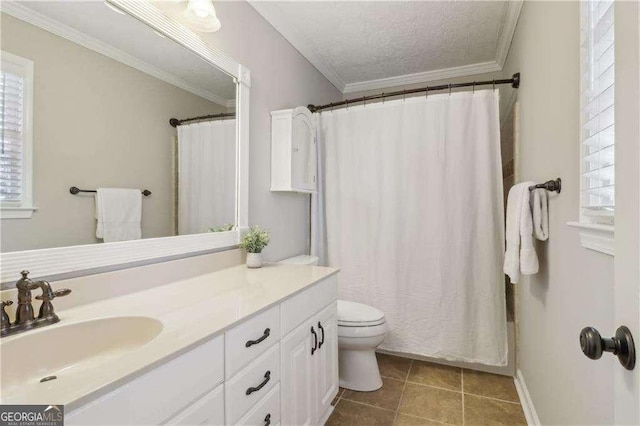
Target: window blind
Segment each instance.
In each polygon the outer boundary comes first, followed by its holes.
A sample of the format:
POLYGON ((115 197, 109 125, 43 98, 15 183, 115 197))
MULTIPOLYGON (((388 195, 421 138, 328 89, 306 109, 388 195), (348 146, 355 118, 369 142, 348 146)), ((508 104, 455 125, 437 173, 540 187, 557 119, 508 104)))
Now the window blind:
POLYGON ((24 121, 24 77, 2 70, 0 74, 0 117, 1 121, 0 126, 1 141, 0 152, 0 201, 4 204, 20 204, 24 201, 23 178, 24 170, 23 165, 24 133, 23 129, 24 121))
POLYGON ((614 96, 614 77, 615 73, 614 54, 614 2, 610 0, 588 1, 582 3, 581 34, 582 61, 581 66, 581 156, 581 205, 585 216, 613 216, 615 205, 615 162, 614 153, 615 131, 614 96))

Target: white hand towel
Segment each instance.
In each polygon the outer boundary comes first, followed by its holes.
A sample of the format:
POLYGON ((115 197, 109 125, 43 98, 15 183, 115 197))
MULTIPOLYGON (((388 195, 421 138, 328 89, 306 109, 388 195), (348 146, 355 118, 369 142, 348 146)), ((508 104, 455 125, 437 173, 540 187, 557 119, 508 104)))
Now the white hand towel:
POLYGON ((506 247, 504 267, 503 270, 510 278, 512 283, 518 283, 521 273, 527 275, 537 273, 539 266, 537 256, 533 244, 533 233, 532 216, 529 199, 530 200, 529 186, 534 185, 534 182, 525 182, 513 186, 509 192, 507 202, 506 233, 506 247))
POLYGON ((98 188, 96 195, 96 217, 97 221, 96 234, 97 238, 102 238, 105 242, 109 242, 133 240, 141 238, 141 221, 142 195, 140 189, 98 188))
POLYGON ((535 238, 541 241, 546 241, 548 238, 548 204, 547 191, 544 189, 536 189, 532 191, 532 199, 533 227, 535 238))
POLYGON ((535 182, 527 182, 523 189, 521 201, 520 228, 520 273, 524 275, 529 275, 536 274, 539 269, 539 264, 533 243, 533 225, 529 186, 535 185, 535 182))

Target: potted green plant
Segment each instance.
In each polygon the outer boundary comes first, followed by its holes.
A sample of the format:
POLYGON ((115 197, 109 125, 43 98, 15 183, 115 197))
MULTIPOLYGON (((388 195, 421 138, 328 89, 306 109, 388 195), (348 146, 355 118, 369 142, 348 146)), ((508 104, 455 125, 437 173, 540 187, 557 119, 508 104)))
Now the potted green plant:
POLYGON ((261 229, 257 226, 254 226, 243 236, 239 245, 240 247, 245 249, 247 253, 246 265, 250 268, 259 268, 263 266, 262 250, 269 244, 269 231, 261 229))

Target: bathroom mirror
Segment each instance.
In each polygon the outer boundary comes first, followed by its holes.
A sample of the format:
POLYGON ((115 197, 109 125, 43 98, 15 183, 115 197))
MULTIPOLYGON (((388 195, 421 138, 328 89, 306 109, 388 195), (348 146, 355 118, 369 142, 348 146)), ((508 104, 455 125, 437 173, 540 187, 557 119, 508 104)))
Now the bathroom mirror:
POLYGON ((0 240, 4 283, 7 269, 14 260, 41 276, 108 266, 123 262, 105 257, 106 250, 115 250, 120 254, 133 252, 127 261, 143 261, 236 245, 240 228, 246 227, 247 207, 246 199, 248 126, 249 72, 244 67, 206 44, 189 29, 165 16, 152 2, 103 1, 31 1, 2 3, 2 59, 3 83, 16 92, 18 126, 3 138, 0 240), (89 254, 89 261, 66 260, 67 266, 45 269, 32 258, 45 255, 48 261, 66 250, 89 254))

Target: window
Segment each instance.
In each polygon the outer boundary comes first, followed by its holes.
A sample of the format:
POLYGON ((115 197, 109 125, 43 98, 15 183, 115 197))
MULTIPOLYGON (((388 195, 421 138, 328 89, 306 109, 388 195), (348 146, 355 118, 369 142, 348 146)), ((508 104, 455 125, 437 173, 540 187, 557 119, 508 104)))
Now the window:
POLYGON ((2 51, 1 56, 0 81, 0 133, 1 137, 0 146, 0 211, 3 218, 30 218, 34 209, 32 190, 32 136, 33 62, 15 55, 2 51))
POLYGON ((614 155, 615 129, 614 98, 614 1, 610 0, 582 2, 581 11, 581 168, 581 222, 613 225, 615 206, 615 159, 614 155))

